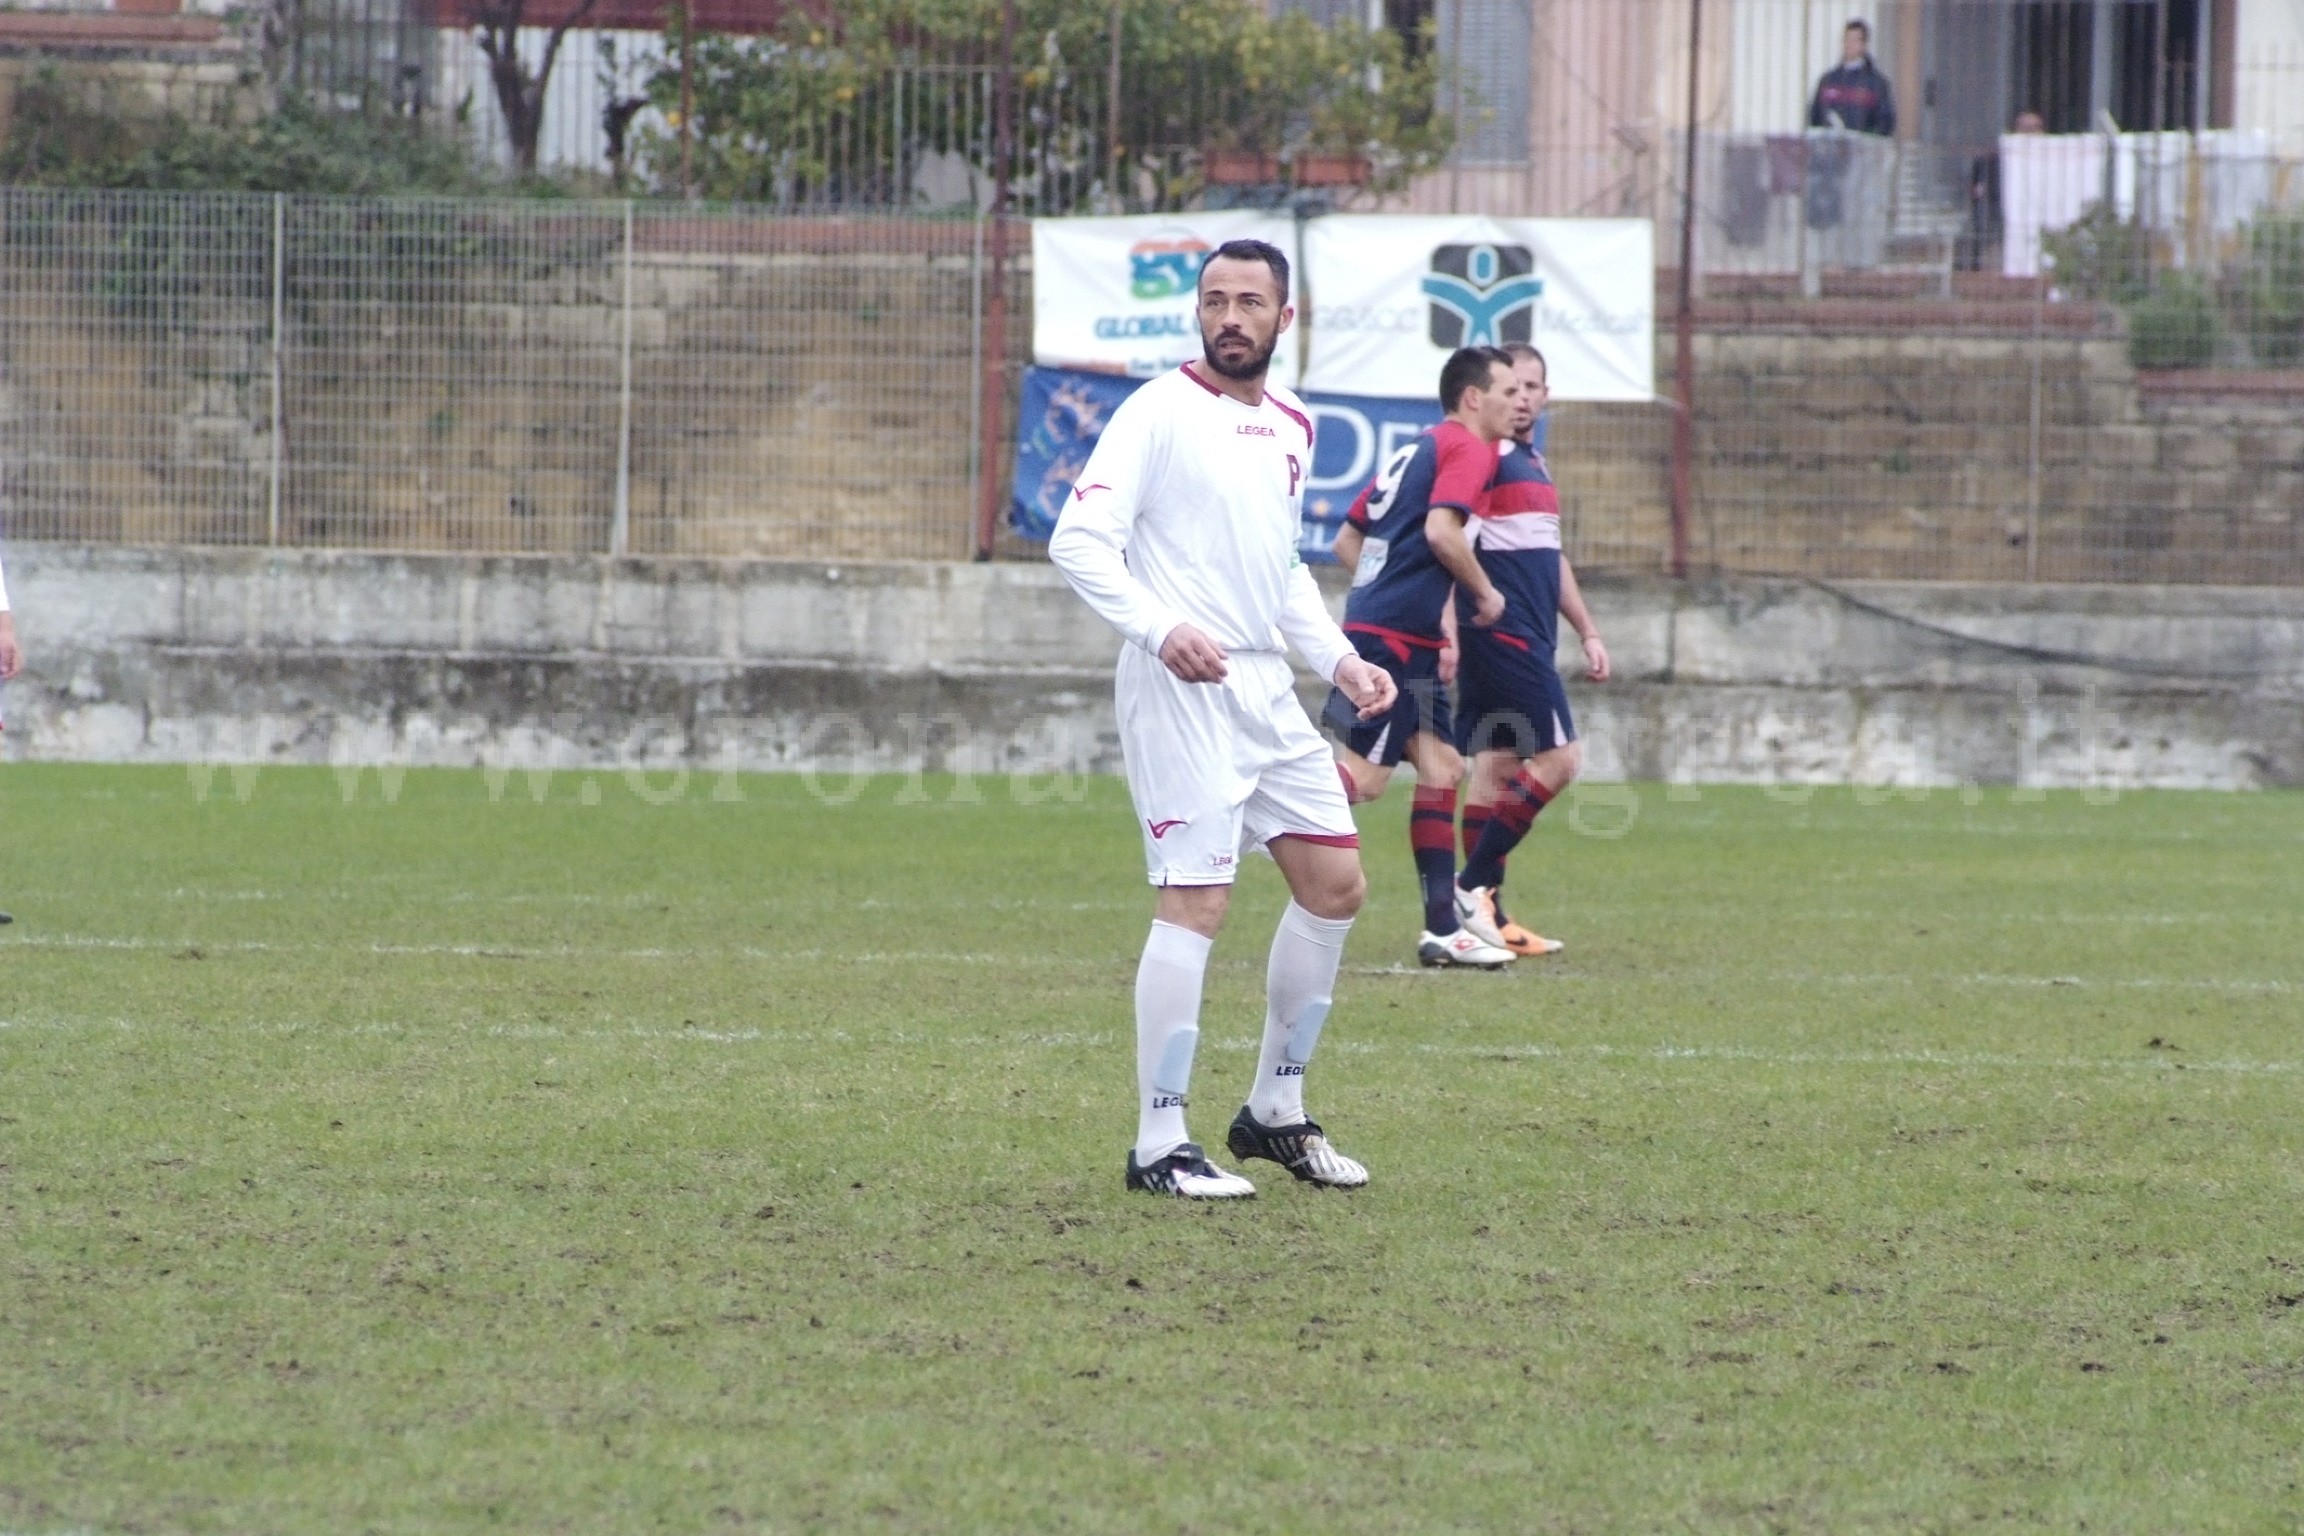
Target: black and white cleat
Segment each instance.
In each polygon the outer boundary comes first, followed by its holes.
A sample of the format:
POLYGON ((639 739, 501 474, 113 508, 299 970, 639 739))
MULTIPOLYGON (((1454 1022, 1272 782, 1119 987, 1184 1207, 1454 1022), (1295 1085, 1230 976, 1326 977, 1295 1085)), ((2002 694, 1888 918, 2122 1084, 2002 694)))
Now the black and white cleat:
POLYGON ((1229 1128, 1227 1143, 1232 1154, 1243 1161, 1258 1157, 1279 1163, 1301 1181, 1334 1188, 1360 1188, 1369 1182, 1366 1167, 1336 1151, 1328 1142, 1320 1125, 1309 1119, 1287 1127, 1267 1127, 1256 1120, 1248 1107, 1243 1106, 1229 1128))
POLYGON ((1252 1197, 1256 1192, 1253 1184, 1212 1164, 1197 1144, 1186 1143, 1146 1166, 1139 1166, 1132 1148, 1126 1164, 1126 1186, 1128 1190, 1170 1195, 1191 1199, 1232 1199, 1252 1197))

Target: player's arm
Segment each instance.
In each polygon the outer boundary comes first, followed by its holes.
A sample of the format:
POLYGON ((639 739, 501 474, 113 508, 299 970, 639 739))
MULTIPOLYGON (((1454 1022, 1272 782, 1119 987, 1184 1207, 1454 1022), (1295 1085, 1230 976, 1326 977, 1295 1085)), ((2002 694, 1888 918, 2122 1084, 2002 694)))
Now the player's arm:
POLYGON ((1299 560, 1290 571, 1288 593, 1277 623, 1283 639, 1315 673, 1341 689, 1357 708, 1361 719, 1369 719, 1391 707, 1397 697, 1397 685, 1387 672, 1364 661, 1332 618, 1311 571, 1299 560))
POLYGON ((1363 551, 1370 521, 1369 508, 1377 483, 1372 482, 1359 493, 1349 508, 1332 547, 1334 558, 1348 573, 1356 574, 1360 556, 1363 551))
POLYGON ((1559 604, 1560 612, 1578 635, 1586 655, 1589 678, 1595 682, 1605 682, 1612 676, 1610 659, 1578 585, 1571 563, 1563 552, 1560 560, 1561 586, 1559 604))
POLYGON ((1129 569, 1124 555, 1142 509, 1144 489, 1158 468, 1157 418, 1144 411, 1130 411, 1134 398, 1116 411, 1079 476, 1049 541, 1049 556, 1081 599, 1132 643, 1160 658, 1181 680, 1220 681, 1226 673, 1222 648, 1160 600, 1129 569))
POLYGON ((1425 538, 1436 559, 1474 600, 1473 622, 1482 628, 1495 624, 1505 611, 1505 600, 1478 562, 1467 529, 1472 514, 1483 506, 1497 467, 1494 445, 1483 444, 1466 432, 1450 434, 1441 445, 1425 525, 1425 538))
POLYGON ((1436 503, 1426 515, 1425 535, 1435 557, 1461 587, 1472 595, 1474 602, 1473 623, 1485 628, 1497 622, 1505 610, 1505 598, 1480 566, 1468 534, 1468 513, 1461 507, 1436 503))
POLYGON ((1455 682, 1461 654, 1456 604, 1453 589, 1443 609, 1441 626, 1443 641, 1439 655, 1438 670, 1439 680, 1444 683, 1455 682))

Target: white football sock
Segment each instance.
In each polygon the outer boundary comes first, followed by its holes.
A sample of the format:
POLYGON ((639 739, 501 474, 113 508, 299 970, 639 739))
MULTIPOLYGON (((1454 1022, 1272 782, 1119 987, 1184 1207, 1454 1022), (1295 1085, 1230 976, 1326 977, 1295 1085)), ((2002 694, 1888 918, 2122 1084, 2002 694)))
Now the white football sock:
POLYGON ((1281 918, 1270 951, 1267 976, 1268 1010, 1255 1082, 1247 1104, 1254 1118, 1268 1127, 1295 1125, 1307 1118, 1303 1104, 1304 1075, 1331 1006, 1334 984, 1353 919, 1327 919, 1314 915, 1291 901, 1281 918))
POLYGON ((1185 1108, 1196 1045, 1204 975, 1213 940, 1180 926, 1155 920, 1143 951, 1136 984, 1137 1062, 1140 1114, 1135 1150, 1138 1167, 1147 1166, 1187 1142, 1185 1108))

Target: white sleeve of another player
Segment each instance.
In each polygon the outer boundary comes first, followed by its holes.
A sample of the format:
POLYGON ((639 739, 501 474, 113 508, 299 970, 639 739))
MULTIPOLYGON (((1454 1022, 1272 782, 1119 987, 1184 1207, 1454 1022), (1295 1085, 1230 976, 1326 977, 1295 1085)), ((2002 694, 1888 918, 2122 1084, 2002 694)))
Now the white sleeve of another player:
POLYGON ((1181 618, 1128 569, 1125 554, 1160 464, 1159 417, 1140 391, 1116 411, 1081 472, 1050 539, 1049 556, 1084 602, 1132 643, 1155 655, 1181 618))
POLYGON ((1329 613, 1311 570, 1300 561, 1291 569, 1286 603, 1279 617, 1279 628, 1285 641, 1319 677, 1332 682, 1341 661, 1357 652, 1329 613))
POLYGON ((10 607, 5 584, 4 565, 0 565, 0 612, 8 612, 10 607))

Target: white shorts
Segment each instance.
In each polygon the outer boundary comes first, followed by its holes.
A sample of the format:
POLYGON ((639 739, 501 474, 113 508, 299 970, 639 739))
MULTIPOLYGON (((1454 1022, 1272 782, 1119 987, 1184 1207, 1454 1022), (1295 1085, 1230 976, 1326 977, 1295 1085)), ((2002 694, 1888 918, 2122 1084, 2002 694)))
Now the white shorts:
POLYGON ((1285 656, 1271 652, 1233 653, 1222 684, 1195 684, 1178 681, 1156 657, 1132 645, 1122 651, 1116 677, 1117 712, 1128 777, 1152 885, 1230 885, 1242 853, 1284 835, 1335 846, 1358 847, 1357 831, 1330 746, 1312 725, 1295 693, 1295 679, 1285 656))

